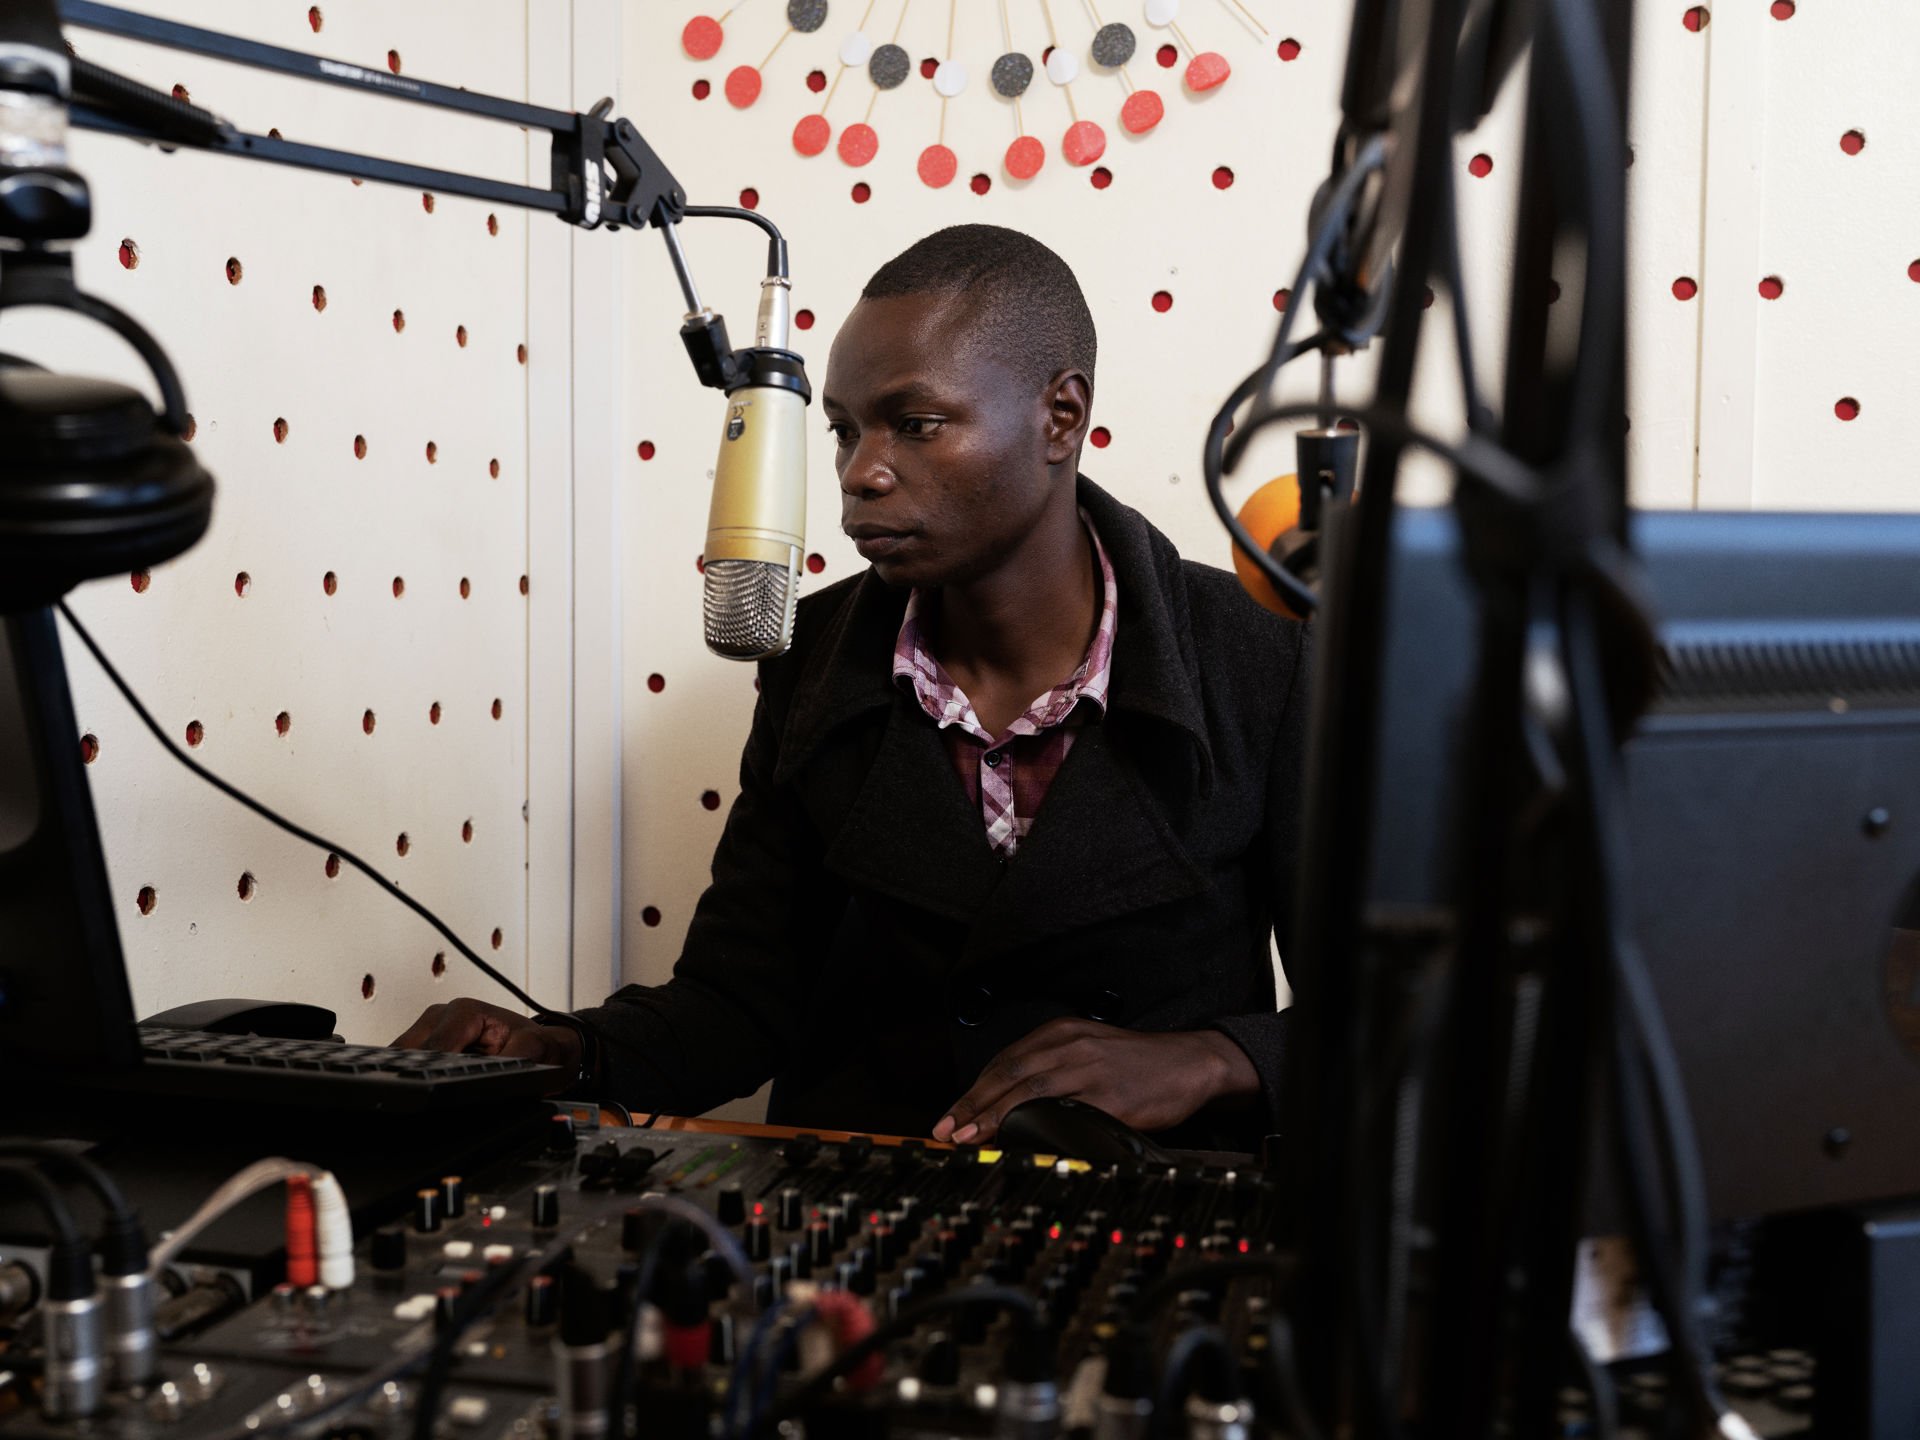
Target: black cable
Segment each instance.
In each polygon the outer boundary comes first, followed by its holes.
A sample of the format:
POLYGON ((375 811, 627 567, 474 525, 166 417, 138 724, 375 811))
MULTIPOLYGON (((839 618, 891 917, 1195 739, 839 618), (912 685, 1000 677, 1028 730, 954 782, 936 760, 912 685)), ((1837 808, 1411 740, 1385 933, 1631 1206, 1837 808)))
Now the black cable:
POLYGON ((1482 429, 1491 416, 1485 411, 1479 394, 1464 281, 1457 209, 1457 182, 1452 167, 1447 167, 1444 180, 1444 193, 1440 203, 1445 216, 1441 260, 1452 316, 1456 353, 1469 429, 1477 431, 1482 429))
POLYGON ((1598 1440, 1617 1440, 1619 1429, 1618 1404, 1612 1378, 1604 1366, 1595 1359, 1578 1334, 1570 1328, 1569 1341, 1591 1397, 1593 1422, 1598 1440))
POLYGON ((52 1142, 20 1137, 0 1137, 0 1156, 30 1156, 47 1165, 74 1173, 96 1194, 107 1213, 102 1236, 103 1261, 106 1273, 114 1276, 143 1273, 147 1267, 148 1247, 139 1216, 111 1175, 104 1168, 86 1156, 52 1142))
MULTIPOLYGON (((161 746, 192 773, 273 825, 315 847, 338 856, 372 880, 380 889, 427 921, 464 958, 535 1013, 548 1013, 550 1008, 542 1005, 479 955, 430 910, 342 845, 301 827, 195 761, 170 738, 139 699, 64 599, 57 607, 112 683, 161 746)), ((573 1017, 605 1046, 638 1055, 638 1048, 613 1039, 601 1029, 577 1016, 573 1017)))
POLYGON ((47 1264, 46 1294, 49 1299, 60 1301, 79 1299, 94 1293, 95 1285, 89 1249, 64 1199, 46 1177, 29 1165, 0 1164, 0 1183, 8 1183, 28 1193, 47 1219, 53 1230, 53 1240, 47 1264))
POLYGON ((1024 1291, 1002 1286, 972 1286, 945 1294, 929 1297, 903 1309, 893 1318, 844 1351, 792 1395, 773 1409, 766 1422, 774 1426, 793 1416, 829 1392, 835 1382, 894 1341, 909 1334, 928 1318, 977 1305, 992 1305, 1019 1311, 1030 1324, 1036 1310, 1034 1299, 1024 1291))
POLYGON ((783 279, 789 278, 787 242, 781 231, 766 217, 753 210, 732 206, 687 206, 682 209, 682 215, 691 218, 725 218, 743 221, 758 226, 770 236, 768 274, 783 279))
MULTIPOLYGON (((1225 499, 1220 452, 1233 426, 1233 412, 1269 378, 1265 365, 1243 378, 1214 417, 1203 452, 1203 478, 1209 500, 1237 548, 1248 557, 1300 615, 1309 615, 1318 607, 1318 595, 1256 542, 1225 499)), ((1328 337, 1324 331, 1290 346, 1280 363, 1284 364, 1326 343, 1328 337)))
POLYGON ((1204 1352, 1210 1352, 1219 1359, 1221 1376, 1231 1372, 1232 1356, 1224 1333, 1218 1325, 1203 1324, 1186 1327, 1176 1338, 1168 1353, 1166 1364, 1159 1381, 1150 1423, 1152 1433, 1164 1436, 1177 1435, 1182 1429, 1177 1407, 1189 1392, 1183 1388, 1189 1371, 1204 1352))

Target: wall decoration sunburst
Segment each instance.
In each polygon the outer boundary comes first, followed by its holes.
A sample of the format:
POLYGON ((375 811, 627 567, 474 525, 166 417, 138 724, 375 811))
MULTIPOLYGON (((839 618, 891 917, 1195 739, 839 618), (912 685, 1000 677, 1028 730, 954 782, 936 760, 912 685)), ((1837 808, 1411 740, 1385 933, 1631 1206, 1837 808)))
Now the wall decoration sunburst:
MULTIPOLYGON (((790 143, 801 156, 822 156, 831 147, 842 163, 857 169, 872 162, 882 146, 876 116, 888 127, 935 137, 920 150, 915 172, 929 188, 945 188, 959 173, 959 157, 947 143, 949 106, 979 97, 1006 106, 1014 136, 1000 162, 1008 178, 1027 182, 1043 171, 1049 147, 1027 124, 1032 85, 1042 76, 1061 96, 1070 122, 1057 142, 1058 153, 1070 167, 1091 167, 1107 151, 1107 132, 1100 119, 1110 114, 1129 135, 1147 136, 1168 117, 1168 103, 1154 87, 1136 82, 1130 67, 1141 55, 1142 32, 1112 14, 1117 1, 1069 0, 995 0, 992 28, 980 23, 985 6, 970 0, 869 0, 838 0, 841 14, 860 6, 858 21, 849 31, 829 32, 829 0, 787 0, 783 24, 757 64, 737 64, 727 73, 723 92, 737 109, 752 107, 761 97, 764 72, 791 40, 796 51, 809 36, 836 44, 830 81, 819 67, 808 80, 822 102, 795 122, 790 143), (917 66, 939 106, 922 108, 912 86, 916 63, 901 41, 911 15, 934 13, 943 27, 944 46, 917 66), (841 114, 865 101, 859 115, 835 131, 834 106, 851 71, 857 71, 852 107, 842 97, 841 114), (1117 89, 1118 111, 1111 111, 1109 83, 1117 89), (1045 43, 1037 56, 1020 47, 1045 43)), ((1246 0, 1216 0, 1221 12, 1183 18, 1181 0, 1138 0, 1145 27, 1162 37, 1149 61, 1169 69, 1183 61, 1180 89, 1193 104, 1230 82, 1234 68, 1224 52, 1210 46, 1228 33, 1270 41, 1269 33, 1246 0)), ((712 60, 729 42, 728 20, 755 2, 739 0, 719 16, 696 15, 682 28, 682 48, 693 61, 712 60)), ((764 28, 754 45, 769 44, 763 18, 748 15, 747 23, 764 28)))

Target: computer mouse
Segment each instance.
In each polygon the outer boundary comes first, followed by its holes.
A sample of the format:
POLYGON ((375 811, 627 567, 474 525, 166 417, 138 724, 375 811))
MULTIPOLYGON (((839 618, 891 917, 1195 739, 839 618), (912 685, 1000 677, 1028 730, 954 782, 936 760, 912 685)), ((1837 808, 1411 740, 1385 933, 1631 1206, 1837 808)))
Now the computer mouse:
POLYGON ((1050 1154, 1101 1164, 1144 1161, 1171 1164, 1174 1158, 1149 1138, 1098 1107, 1074 1099, 1046 1097, 1028 1101, 1009 1111, 991 1144, 1005 1150, 1050 1154))

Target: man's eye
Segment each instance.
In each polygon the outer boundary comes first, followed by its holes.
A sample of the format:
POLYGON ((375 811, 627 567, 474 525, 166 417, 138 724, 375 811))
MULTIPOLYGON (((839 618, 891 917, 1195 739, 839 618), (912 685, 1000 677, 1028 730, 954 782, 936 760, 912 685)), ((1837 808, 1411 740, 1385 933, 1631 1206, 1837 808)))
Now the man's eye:
POLYGON ((834 438, 837 444, 843 447, 851 442, 850 426, 842 423, 833 423, 827 427, 829 432, 834 438))
POLYGON ((938 431, 942 422, 938 419, 927 417, 909 417, 901 421, 901 432, 910 436, 923 437, 930 436, 938 431))

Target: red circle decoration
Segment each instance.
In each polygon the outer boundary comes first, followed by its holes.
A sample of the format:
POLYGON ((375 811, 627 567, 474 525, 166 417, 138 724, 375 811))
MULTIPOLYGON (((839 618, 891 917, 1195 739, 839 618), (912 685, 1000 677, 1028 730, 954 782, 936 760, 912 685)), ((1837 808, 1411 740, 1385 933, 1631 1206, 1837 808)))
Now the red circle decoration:
POLYGON ((1290 62, 1298 58, 1303 46, 1295 39, 1287 38, 1280 41, 1277 50, 1278 57, 1284 62, 1290 62))
POLYGON ((1795 0, 1773 0, 1770 11, 1773 18, 1779 21, 1791 20, 1796 12, 1795 0))
POLYGON ((1231 74, 1231 67, 1226 58, 1217 52, 1209 51, 1197 54, 1189 64, 1185 74, 1185 80, 1189 89, 1196 93, 1203 93, 1217 88, 1225 83, 1231 74))
POLYGON ((1103 190, 1109 187, 1113 181, 1113 175, 1110 169, 1104 166, 1098 166, 1091 172, 1090 181, 1093 188, 1103 190))
POLYGON ((1863 151, 1866 142, 1864 134, 1858 129, 1846 131, 1840 139, 1840 147, 1844 153, 1850 156, 1858 155, 1863 151))
POLYGON ((848 165, 858 167, 868 164, 875 158, 879 145, 877 134, 871 126, 857 121, 842 131, 837 147, 840 158, 848 165))
POLYGON ((1470 174, 1477 178, 1484 178, 1492 172, 1493 162, 1490 156, 1484 153, 1479 153, 1470 158, 1468 167, 1470 174))
POLYGON ((692 83, 691 94, 695 100, 704 100, 711 94, 711 84, 706 78, 698 78, 692 83))
POLYGON ((871 188, 865 181, 859 181, 852 186, 850 194, 854 204, 866 204, 871 198, 871 188))
POLYGON ((970 179, 970 188, 975 195, 985 195, 991 190, 992 182, 990 177, 984 173, 977 173, 970 179))
POLYGON ((1232 169, 1226 166, 1219 166, 1214 169, 1211 179, 1214 188, 1223 190, 1231 187, 1235 180, 1235 175, 1232 169))
POLYGON ((922 182, 930 188, 938 189, 944 187, 953 181, 957 173, 957 155, 942 143, 927 146, 921 153, 917 163, 917 173, 922 182))
POLYGON ((1784 293, 1784 282, 1779 276, 1768 276, 1759 281, 1758 292, 1763 299, 1771 301, 1779 299, 1784 293))
POLYGON ((684 26, 681 38, 683 49, 688 56, 696 60, 706 60, 715 55, 721 47, 724 39, 724 32, 719 22, 709 16, 695 16, 684 26))
POLYGON ((744 109, 753 105, 760 95, 762 87, 762 76, 754 66, 742 65, 731 70, 726 79, 724 88, 727 99, 735 108, 744 109))
POLYGON ((1171 310, 1173 303, 1173 297, 1170 292, 1163 290, 1154 292, 1151 298, 1151 305, 1153 310, 1158 313, 1165 313, 1171 310))
POLYGON ((1834 412, 1837 418, 1844 422, 1850 422, 1857 418, 1861 409, 1860 402, 1852 397, 1843 397, 1835 403, 1834 412))
POLYGON ((1169 43, 1160 45, 1156 52, 1156 63, 1163 68, 1171 68, 1178 62, 1178 49, 1173 45, 1169 43))
POLYGON ((823 152, 831 137, 831 126, 824 116, 819 114, 805 115, 795 126, 792 135, 792 146, 802 156, 816 156, 823 152))
POLYGON ((1705 28, 1710 21, 1710 13, 1706 6, 1694 5, 1682 14, 1682 24, 1688 31, 1697 33, 1705 28))
POLYGON ((1692 300, 1698 294, 1698 285, 1692 278, 1683 276, 1674 280, 1671 287, 1671 291, 1675 299, 1682 301, 1692 300))
POLYGON ((1033 136, 1022 135, 1009 145, 1004 158, 1004 168, 1011 177, 1020 180, 1029 180, 1039 172, 1045 161, 1045 150, 1041 142, 1033 136))
POLYGON ((1136 135, 1150 132, 1162 119, 1165 112, 1164 103, 1155 91, 1148 89, 1136 89, 1125 101, 1121 110, 1121 123, 1128 132, 1136 135))
POLYGON ((1095 448, 1105 448, 1111 443, 1111 434, 1107 427, 1101 426, 1095 426, 1089 435, 1089 441, 1095 448))
POLYGON ((1093 121, 1081 120, 1070 126, 1063 139, 1062 148, 1063 154, 1069 163, 1078 166, 1088 165, 1101 157, 1106 145, 1106 137, 1101 127, 1093 121))

